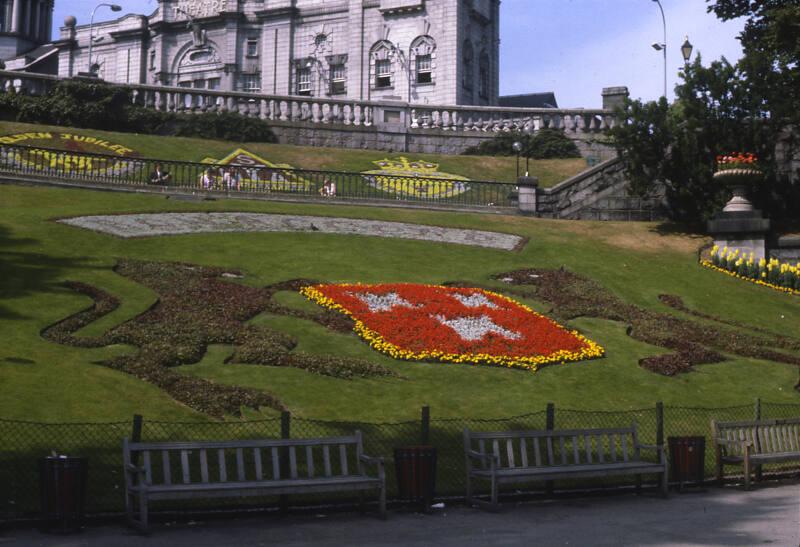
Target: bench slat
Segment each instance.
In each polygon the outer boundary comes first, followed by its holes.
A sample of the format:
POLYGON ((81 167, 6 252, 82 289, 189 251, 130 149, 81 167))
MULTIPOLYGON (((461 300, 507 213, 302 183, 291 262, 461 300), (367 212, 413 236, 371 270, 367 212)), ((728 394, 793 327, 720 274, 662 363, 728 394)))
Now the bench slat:
POLYGON ((296 447, 290 445, 289 450, 290 476, 293 480, 298 478, 297 468, 296 447))
POLYGON ((239 447, 236 450, 237 477, 239 481, 245 481, 245 473, 243 453, 243 448, 239 447))
POLYGON ((163 474, 164 484, 168 485, 172 484, 171 478, 170 457, 170 453, 166 449, 161 451, 162 456, 163 474))
POLYGON ((315 473, 314 465, 313 452, 313 448, 310 445, 306 447, 307 470, 308 478, 313 478, 315 473))
POLYGON ((227 482, 227 471, 226 464, 225 449, 218 449, 217 454, 219 473, 219 479, 221 483, 227 482))
POLYGON ((256 480, 262 480, 263 478, 262 466, 261 449, 259 448, 253 448, 254 463, 256 480))
POLYGON ((209 474, 208 469, 207 454, 205 449, 200 449, 200 460, 201 482, 204 483, 209 483, 209 474))
MULTIPOLYGON (((479 452, 482 454, 486 454, 485 445, 485 441, 481 439, 479 442, 479 452)), ((485 469, 487 466, 486 460, 482 460, 481 463, 481 467, 485 469)))
POLYGON ((323 460, 325 476, 330 478, 332 475, 330 457, 330 451, 328 445, 323 445, 323 460))
POLYGON ((271 447, 271 455, 273 471, 273 480, 280 480, 281 478, 280 462, 279 453, 279 449, 276 447, 271 447))
POLYGON ((561 462, 562 465, 567 465, 567 452, 565 448, 565 436, 559 436, 559 447, 561 462))
POLYGON ((536 437, 557 437, 561 436, 568 437, 587 434, 591 435, 602 434, 632 434, 632 427, 626 428, 606 428, 584 429, 548 430, 529 430, 507 431, 481 432, 470 431, 469 435, 472 440, 483 440, 514 438, 527 437, 531 438, 536 437))
POLYGON ((349 475, 348 469, 347 454, 345 445, 339 445, 340 463, 340 470, 342 475, 349 475))
POLYGON ((603 441, 603 435, 594 435, 595 442, 597 449, 598 459, 599 463, 604 463, 605 459, 604 455, 605 449, 603 441))
POLYGON ((611 435, 608 435, 609 449, 610 458, 613 463, 617 463, 617 449, 615 436, 611 435))
POLYGON ((508 467, 512 468, 515 467, 515 463, 513 443, 512 439, 508 439, 506 442, 506 449, 508 460, 508 467))
POLYGON ((145 451, 143 455, 143 460, 145 472, 145 479, 147 484, 152 484, 152 472, 150 451, 145 451))
POLYGON ((492 443, 492 447, 493 453, 497 459, 498 462, 501 462, 500 457, 499 442, 496 438, 492 443))
POLYGON ((269 439, 228 441, 158 442, 129 443, 129 451, 134 452, 148 450, 193 450, 203 448, 209 449, 224 448, 230 449, 262 447, 262 448, 290 446, 356 444, 357 440, 355 436, 344 436, 342 437, 334 437, 314 439, 269 439))
POLYGON ((523 437, 520 440, 520 455, 521 459, 522 467, 528 467, 527 443, 527 439, 523 437))
POLYGON ((189 451, 187 450, 181 450, 180 453, 183 484, 190 484, 190 472, 188 455, 189 451))
POLYGON ((572 437, 573 450, 574 462, 572 462, 576 465, 580 464, 579 445, 578 439, 577 435, 572 437))
POLYGON ((628 463, 629 459, 627 437, 628 436, 621 436, 621 442, 622 452, 623 462, 624 462, 628 463))
POLYGON ((547 437, 547 447, 548 461, 548 465, 553 465, 555 464, 554 457, 553 442, 553 438, 551 437, 547 437))
POLYGON ((592 446, 591 437, 588 435, 583 435, 583 439, 586 458, 586 463, 591 464, 592 462, 592 446))
POLYGON ((534 446, 535 461, 537 467, 541 467, 542 463, 541 456, 539 438, 534 436, 533 440, 534 446))

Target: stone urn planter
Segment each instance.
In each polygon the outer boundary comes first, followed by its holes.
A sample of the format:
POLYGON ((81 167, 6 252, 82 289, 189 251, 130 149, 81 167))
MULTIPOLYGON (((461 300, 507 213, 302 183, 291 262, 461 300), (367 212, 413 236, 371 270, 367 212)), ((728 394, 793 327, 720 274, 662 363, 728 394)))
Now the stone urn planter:
POLYGON ((725 185, 732 191, 733 196, 728 202, 722 210, 726 212, 750 212, 754 210, 752 203, 747 199, 746 193, 748 186, 759 181, 763 177, 763 173, 757 169, 749 168, 735 168, 717 171, 713 176, 714 180, 725 185))

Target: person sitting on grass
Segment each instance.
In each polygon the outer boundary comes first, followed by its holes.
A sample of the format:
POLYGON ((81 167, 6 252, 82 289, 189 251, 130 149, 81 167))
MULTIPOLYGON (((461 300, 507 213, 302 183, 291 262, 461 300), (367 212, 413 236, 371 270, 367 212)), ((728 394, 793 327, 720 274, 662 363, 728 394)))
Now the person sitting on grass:
POLYGON ((165 171, 162 167, 160 163, 156 163, 153 173, 151 173, 150 178, 150 184, 161 185, 166 185, 171 181, 171 176, 169 172, 165 171))
POLYGON ((323 184, 319 191, 320 195, 327 197, 331 197, 335 196, 336 192, 336 187, 335 182, 331 181, 327 176, 324 180, 323 184))
POLYGON ((209 190, 214 186, 214 176, 210 167, 204 170, 200 177, 200 182, 204 189, 209 190))

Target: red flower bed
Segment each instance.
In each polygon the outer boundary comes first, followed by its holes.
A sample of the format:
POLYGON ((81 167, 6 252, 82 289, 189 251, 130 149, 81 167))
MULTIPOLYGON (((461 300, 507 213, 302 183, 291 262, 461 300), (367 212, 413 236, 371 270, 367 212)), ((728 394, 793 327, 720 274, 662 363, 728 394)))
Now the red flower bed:
POLYGON ((574 331, 570 331, 523 305, 499 294, 479 289, 407 284, 384 284, 378 285, 342 284, 304 287, 301 292, 321 305, 347 314, 355 320, 355 331, 376 349, 397 358, 418 360, 427 359, 455 362, 484 363, 536 370, 540 364, 573 361, 602 356, 604 349, 574 331))

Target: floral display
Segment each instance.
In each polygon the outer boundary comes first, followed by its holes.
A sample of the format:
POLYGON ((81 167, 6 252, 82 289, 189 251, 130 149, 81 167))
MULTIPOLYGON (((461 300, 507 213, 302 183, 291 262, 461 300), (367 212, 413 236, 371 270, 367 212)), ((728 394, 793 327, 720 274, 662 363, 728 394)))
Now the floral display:
POLYGON ((725 155, 720 155, 716 157, 717 167, 717 171, 725 171, 735 169, 748 169, 760 171, 760 167, 758 163, 758 159, 753 153, 747 153, 738 152, 725 155))
POLYGON ((465 192, 469 189, 469 179, 461 176, 438 171, 439 165, 421 160, 411 161, 404 156, 394 160, 390 159, 385 159, 373 162, 379 169, 362 172, 368 183, 377 189, 397 195, 407 197, 435 199, 454 197, 465 192))
POLYGON ((767 260, 763 258, 756 260, 752 252, 748 255, 741 254, 739 250, 729 249, 725 246, 721 250, 716 244, 712 249, 710 255, 711 259, 702 261, 702 265, 738 278, 792 294, 800 295, 800 262, 794 265, 780 262, 776 259, 767 260))
POLYGON ((502 295, 481 289, 411 284, 331 284, 302 287, 301 293, 325 308, 336 310, 351 317, 355 323, 354 330, 375 349, 398 359, 411 360, 433 360, 447 362, 495 365, 536 371, 540 366, 548 363, 578 361, 603 356, 603 348, 574 331, 570 331, 524 305, 502 295))

